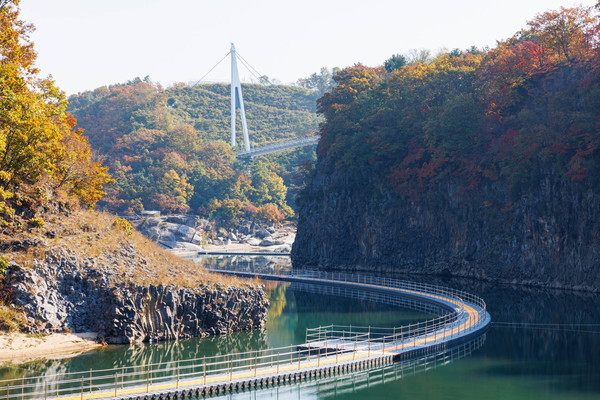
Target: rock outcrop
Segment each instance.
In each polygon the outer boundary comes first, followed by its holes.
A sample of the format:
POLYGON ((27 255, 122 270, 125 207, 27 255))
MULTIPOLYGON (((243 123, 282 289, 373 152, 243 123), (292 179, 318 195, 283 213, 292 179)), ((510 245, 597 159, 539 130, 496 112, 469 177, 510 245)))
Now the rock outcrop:
POLYGON ((449 275, 477 278, 492 281, 596 291, 600 291, 600 191, 574 183, 564 176, 549 173, 517 200, 512 200, 509 191, 500 181, 457 195, 458 186, 448 182, 439 185, 436 194, 426 200, 416 201, 403 200, 394 190, 372 183, 378 179, 366 171, 363 176, 327 175, 319 171, 301 199, 296 240, 292 250, 292 260, 295 267, 316 266, 327 269, 348 269, 385 272, 449 275))
POLYGON ((189 215, 174 215, 176 216, 154 217, 149 217, 144 219, 137 227, 144 235, 160 244, 164 247, 174 249, 192 251, 197 251, 202 249, 201 245, 203 239, 202 234, 208 226, 208 221, 204 220, 197 216, 189 215))
POLYGON ((32 330, 40 332, 67 331, 83 332, 88 331, 98 332, 98 339, 107 343, 120 344, 178 339, 218 334, 263 327, 266 318, 268 301, 262 288, 249 284, 243 287, 228 287, 224 285, 205 285, 193 288, 178 288, 174 286, 158 285, 143 286, 123 283, 115 269, 95 267, 93 259, 80 259, 61 248, 53 248, 47 252, 44 260, 37 261, 33 267, 26 269, 13 262, 8 268, 7 277, 12 294, 12 303, 23 309, 33 326, 32 330))
POLYGON ((147 237, 157 242, 163 247, 178 252, 190 252, 206 250, 202 245, 223 246, 242 244, 260 247, 268 247, 271 252, 289 253, 295 237, 295 227, 287 225, 278 227, 273 226, 261 227, 257 223, 248 221, 241 221, 238 226, 226 229, 218 225, 216 221, 210 221, 194 215, 176 215, 172 216, 149 217, 132 221, 138 230, 147 237))

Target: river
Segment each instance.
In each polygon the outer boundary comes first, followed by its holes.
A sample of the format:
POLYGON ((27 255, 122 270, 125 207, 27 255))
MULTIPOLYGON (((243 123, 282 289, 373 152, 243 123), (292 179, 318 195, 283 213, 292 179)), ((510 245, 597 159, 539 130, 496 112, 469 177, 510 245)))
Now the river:
MULTIPOLYGON (((445 399, 600 399, 600 296, 592 294, 492 285, 474 281, 434 279, 434 283, 466 290, 486 300, 494 324, 485 336, 444 354, 432 355, 428 359, 360 373, 260 390, 225 395, 219 398, 244 399, 388 399, 392 398, 445 399)), ((329 324, 387 326, 409 323, 429 318, 426 314, 365 300, 343 298, 329 294, 308 292, 288 283, 267 283, 271 303, 266 327, 263 331, 243 332, 224 336, 167 343, 109 347, 67 359, 38 361, 16 365, 12 364, 0 366, 0 379, 62 372, 119 367, 126 365, 190 358, 300 343, 304 341, 306 328, 329 324)), ((207 261, 211 266, 231 263, 222 258, 217 263, 214 259, 207 261)), ((433 281, 424 277, 410 277, 411 280, 433 281)), ((286 261, 282 257, 277 263, 285 268, 286 261)), ((264 263, 258 262, 254 267, 263 269, 264 263)), ((232 264, 240 266, 237 259, 232 264)))

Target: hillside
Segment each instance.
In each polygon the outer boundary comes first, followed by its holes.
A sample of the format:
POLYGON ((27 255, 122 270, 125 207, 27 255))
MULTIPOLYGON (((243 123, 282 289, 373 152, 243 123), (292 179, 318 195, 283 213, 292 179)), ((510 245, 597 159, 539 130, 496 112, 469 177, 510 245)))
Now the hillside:
POLYGON ((292 254, 295 266, 318 265, 330 268, 378 269, 382 271, 451 274, 508 282, 598 290, 600 286, 600 224, 600 65, 598 20, 592 10, 580 7, 542 13, 529 22, 527 28, 489 50, 454 50, 429 61, 407 63, 405 58, 396 57, 384 67, 372 68, 359 65, 343 70, 335 78, 338 86, 318 100, 318 111, 326 118, 318 151, 318 163, 307 188, 300 198, 298 231, 292 254))
MULTIPOLYGON (((153 340, 166 340, 222 333, 264 326, 267 302, 263 289, 255 284, 212 276, 193 263, 180 260, 134 231, 127 221, 108 214, 92 211, 112 180, 102 162, 95 157, 75 118, 68 111, 64 93, 48 78, 40 78, 35 67, 36 53, 30 35, 34 27, 20 19, 19 0, 7 0, 0 4, 0 90, 3 106, 0 110, 0 331, 9 331, 0 340, 2 359, 10 358, 20 351, 10 348, 18 330, 40 336, 56 332, 94 332, 86 337, 109 343, 129 343, 153 340)), ((270 177, 269 171, 264 171, 265 181, 270 177)), ((24 351, 35 355, 35 348, 24 351)))
MULTIPOLYGON (((108 190, 108 195, 98 204, 114 212, 125 213, 138 212, 144 209, 156 209, 168 212, 191 212, 203 215, 220 216, 240 215, 242 209, 251 210, 271 204, 286 216, 292 216, 293 195, 286 190, 297 181, 298 167, 303 161, 310 160, 315 152, 306 150, 265 157, 254 163, 252 174, 248 175, 248 167, 237 163, 232 150, 227 144, 230 139, 230 86, 222 84, 197 85, 192 87, 182 84, 165 89, 147 79, 137 79, 126 84, 100 88, 70 97, 68 110, 78 119, 78 127, 83 128, 93 149, 102 155, 116 181, 108 190)), ((315 93, 305 88, 284 86, 242 85, 251 141, 258 145, 312 134, 317 128, 319 119, 315 113, 315 93)), ((236 152, 243 147, 240 132, 236 152)), ((242 125, 238 120, 238 133, 242 125)))
POLYGON ((128 222, 108 214, 85 210, 76 209, 68 211, 49 210, 44 215, 44 224, 9 236, 0 235, 1 262, 0 287, 0 329, 4 330, 46 334, 57 332, 95 332, 94 339, 107 343, 129 343, 178 339, 224 333, 260 327, 264 324, 268 302, 262 289, 254 284, 205 272, 201 266, 173 255, 134 230, 128 222))

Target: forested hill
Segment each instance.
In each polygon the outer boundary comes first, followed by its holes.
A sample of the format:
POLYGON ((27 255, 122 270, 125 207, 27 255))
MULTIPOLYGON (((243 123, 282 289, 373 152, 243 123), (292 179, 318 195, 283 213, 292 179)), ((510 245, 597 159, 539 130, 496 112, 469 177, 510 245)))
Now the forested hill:
POLYGON ((407 61, 406 57, 394 56, 381 67, 371 68, 359 65, 345 69, 335 76, 338 86, 318 100, 318 111, 325 117, 316 172, 299 202, 299 227, 293 254, 295 264, 355 267, 430 273, 447 273, 516 282, 530 282, 558 286, 600 288, 600 35, 596 10, 581 7, 541 13, 526 28, 489 50, 452 51, 428 60, 407 61))
MULTIPOLYGON (((111 142, 141 128, 168 130, 179 124, 189 124, 195 129, 199 138, 204 141, 230 141, 230 86, 225 84, 206 84, 191 86, 181 84, 165 89, 153 83, 147 78, 143 80, 137 78, 125 84, 104 87, 69 97, 69 111, 77 117, 79 125, 84 129, 94 147, 103 150, 112 148, 111 142)), ((303 88, 291 86, 267 86, 256 84, 242 84, 243 94, 251 140, 258 144, 304 135, 317 129, 316 100, 315 92, 303 88)))
MULTIPOLYGON (((238 165, 228 144, 230 140, 230 86, 223 84, 207 84, 191 86, 181 84, 165 89, 146 78, 82 93, 69 98, 69 111, 77 118, 79 127, 84 129, 92 147, 104 157, 116 182, 108 189, 108 193, 99 204, 117 212, 138 212, 144 209, 157 209, 168 212, 191 212, 212 215, 232 220, 244 212, 255 213, 260 209, 265 218, 276 219, 294 214, 288 205, 293 199, 287 193, 287 186, 292 185, 299 165, 312 156, 309 150, 277 157, 263 158, 253 164, 253 173, 249 177, 246 166, 238 165)), ((313 134, 318 128, 318 117, 315 112, 316 95, 314 91, 299 87, 277 85, 267 86, 250 84, 242 86, 250 139, 256 145, 313 134)), ((238 116, 238 151, 244 145, 238 116)))

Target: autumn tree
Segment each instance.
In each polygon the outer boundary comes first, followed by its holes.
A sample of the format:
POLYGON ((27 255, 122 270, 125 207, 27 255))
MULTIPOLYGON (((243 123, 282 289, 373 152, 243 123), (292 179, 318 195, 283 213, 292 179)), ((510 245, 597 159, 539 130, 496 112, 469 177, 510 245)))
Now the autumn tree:
POLYGON ((271 166, 261 161, 255 161, 252 166, 251 176, 252 182, 252 189, 248 196, 250 201, 257 206, 269 203, 273 203, 281 206, 285 205, 285 200, 287 189, 283 184, 283 180, 270 168, 271 166))
POLYGON ((34 64, 36 56, 30 36, 33 26, 19 19, 19 0, 2 0, 0 5, 0 91, 2 106, 0 112, 0 188, 4 200, 16 193, 24 194, 27 187, 35 187, 38 194, 43 192, 46 198, 61 193, 73 196, 88 205, 93 205, 103 194, 102 187, 109 179, 106 168, 94 161, 86 139, 75 126, 77 121, 66 112, 67 103, 64 93, 56 88, 52 80, 39 78, 34 64))
POLYGON ((282 221, 286 216, 278 209, 277 205, 272 203, 268 203, 258 208, 257 215, 258 219, 268 223, 278 223, 282 221))
POLYGON ((400 69, 408 63, 407 58, 404 56, 399 54, 395 54, 384 62, 384 66, 387 71, 390 72, 400 69))
POLYGON ((297 81, 297 84, 302 87, 312 90, 316 93, 316 97, 320 97, 321 95, 335 86, 335 82, 333 76, 340 70, 337 68, 329 69, 323 66, 318 73, 314 73, 306 78, 302 78, 297 81))
POLYGON ((539 44, 544 51, 552 55, 556 62, 567 62, 588 59, 592 55, 594 47, 598 44, 598 20, 593 16, 591 7, 581 7, 567 8, 561 7, 560 10, 547 11, 538 15, 527 23, 530 29, 524 32, 523 36, 539 44))

